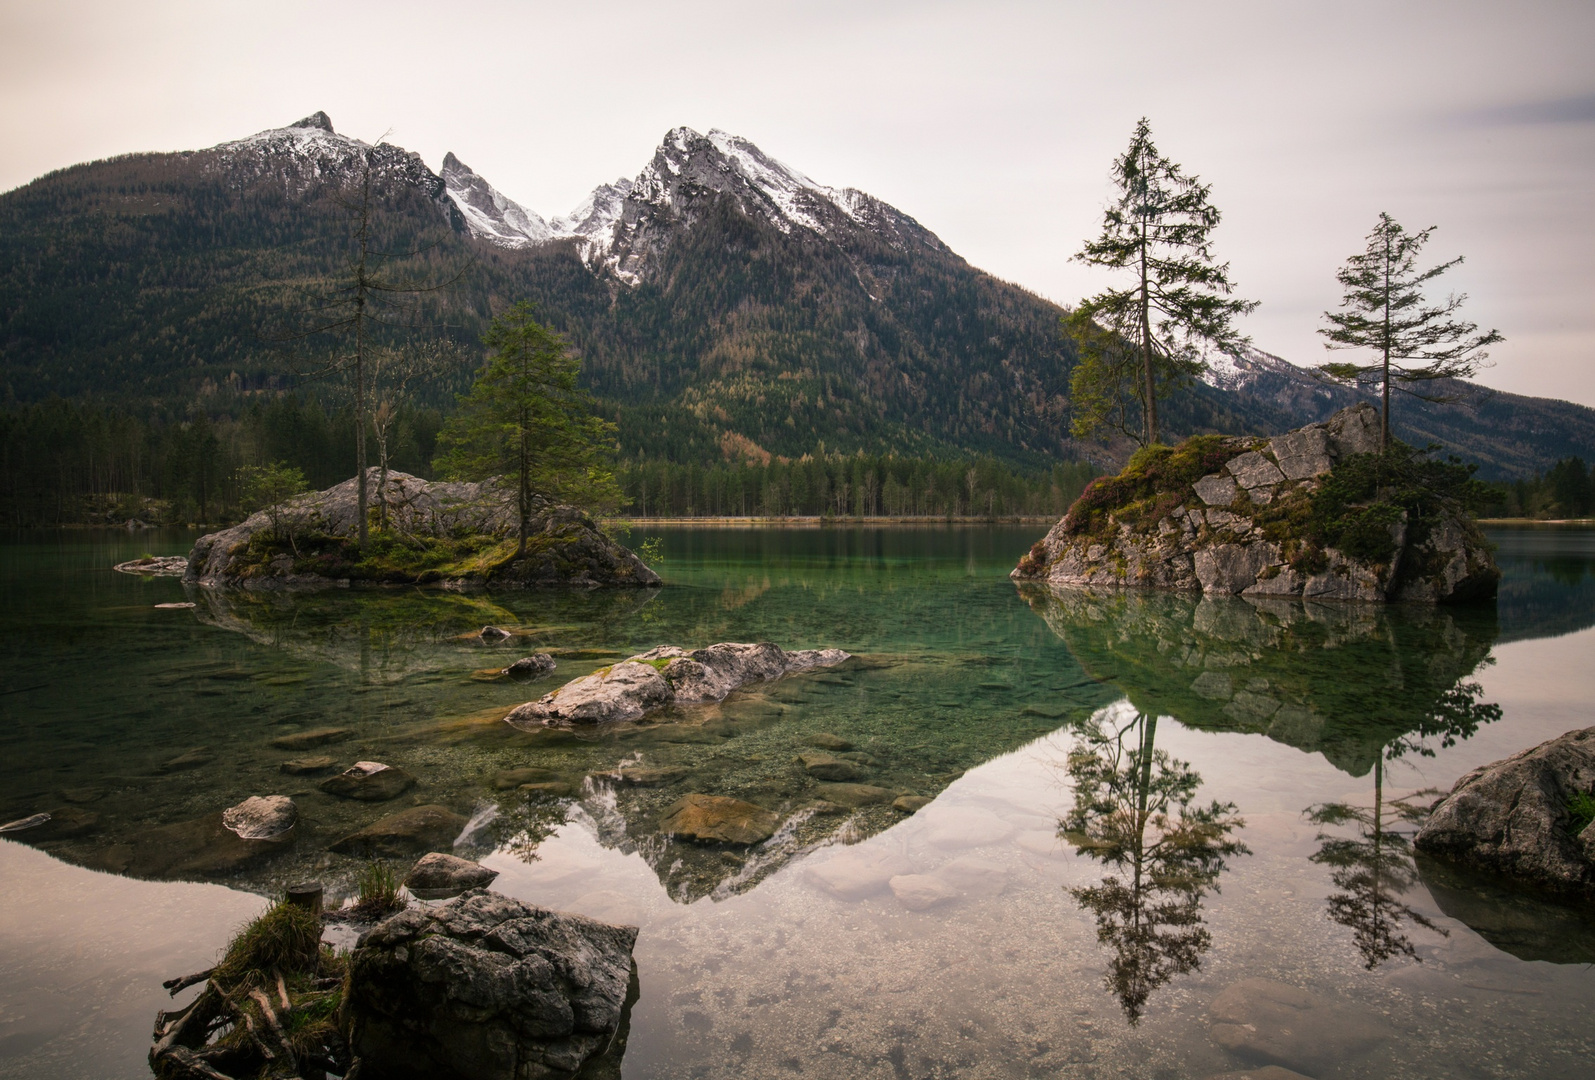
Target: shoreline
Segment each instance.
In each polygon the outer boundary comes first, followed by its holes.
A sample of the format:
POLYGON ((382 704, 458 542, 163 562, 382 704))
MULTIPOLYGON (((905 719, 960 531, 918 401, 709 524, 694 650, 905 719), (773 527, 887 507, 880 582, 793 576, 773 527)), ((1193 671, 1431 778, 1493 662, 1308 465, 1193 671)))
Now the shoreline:
POLYGON ((1595 518, 1555 519, 1539 519, 1520 517, 1510 517, 1506 518, 1476 518, 1478 524, 1485 525, 1586 526, 1595 526, 1595 518))
POLYGON ((893 525, 915 525, 925 527, 957 525, 1002 525, 1055 524, 1061 515, 1039 516, 957 516, 953 517, 907 516, 832 517, 810 516, 764 517, 755 516, 624 518, 625 528, 636 529, 651 526, 782 527, 818 528, 893 525))

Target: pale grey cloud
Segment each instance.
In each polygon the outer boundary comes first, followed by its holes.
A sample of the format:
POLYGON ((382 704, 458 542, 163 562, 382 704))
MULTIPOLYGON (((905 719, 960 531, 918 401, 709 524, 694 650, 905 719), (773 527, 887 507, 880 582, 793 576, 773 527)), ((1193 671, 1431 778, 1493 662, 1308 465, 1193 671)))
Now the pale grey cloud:
POLYGON ((1140 114, 1149 116, 1161 148, 1210 183, 1226 217, 1216 240, 1244 294, 1264 302, 1247 324, 1258 345, 1304 364, 1320 360, 1319 314, 1338 300, 1333 273, 1384 210, 1416 228, 1436 224, 1435 259, 1466 254, 1449 287, 1469 293, 1471 317, 1508 335, 1486 383, 1595 404, 1595 198, 1595 126, 1586 121, 1595 81, 1588 59, 1595 5, 1580 3, 1408 2, 1050 2, 832 3, 635 0, 420 3, 27 2, 0 2, 0 190, 64 165, 121 152, 205 147, 325 108, 340 129, 371 139, 385 131, 436 166, 450 149, 506 193, 544 214, 570 210, 594 184, 636 172, 672 125, 732 130, 826 184, 859 186, 916 216, 974 264, 1063 302, 1096 290, 1103 279, 1068 259, 1099 223, 1109 164, 1140 114))

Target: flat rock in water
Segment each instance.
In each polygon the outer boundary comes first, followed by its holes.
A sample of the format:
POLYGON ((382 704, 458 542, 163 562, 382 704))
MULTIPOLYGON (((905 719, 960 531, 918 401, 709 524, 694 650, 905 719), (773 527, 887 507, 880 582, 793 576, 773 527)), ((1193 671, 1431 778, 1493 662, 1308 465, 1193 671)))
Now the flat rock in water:
POLYGON ((666 808, 661 817, 660 832, 672 837, 695 842, 744 846, 760 843, 774 834, 781 820, 777 814, 754 804, 728 797, 694 793, 687 795, 666 808))
POLYGON ((858 900, 887 888, 891 878, 912 874, 912 867, 906 857, 894 851, 866 849, 862 845, 845 849, 826 861, 806 869, 808 879, 830 894, 844 900, 858 900))
POLYGON ((330 850, 342 854, 370 857, 401 857, 439 849, 449 849, 467 823, 466 818, 441 806, 425 805, 386 816, 332 844, 330 850))
POLYGON ((1220 1047, 1253 1060, 1317 1074, 1345 1058, 1364 1053, 1395 1036, 1395 1032, 1369 1012, 1329 1003, 1305 990, 1274 981, 1254 978, 1241 980, 1219 993, 1210 1004, 1212 1038, 1220 1047))
POLYGON ((184 771, 204 766, 211 763, 214 759, 214 755, 206 748, 201 747, 189 750, 162 763, 159 767, 160 771, 166 773, 184 771))
POLYGON ((478 888, 434 909, 410 909, 389 919, 365 934, 351 956, 347 1007, 353 1033, 353 1051, 374 1076, 470 1077, 475 1080, 570 1077, 589 1059, 618 1042, 633 986, 636 927, 611 926, 582 916, 548 911, 478 888))
POLYGON ((42 826, 52 821, 52 815, 46 811, 23 817, 0 825, 0 834, 5 834, 21 832, 42 826))
POLYGON ((397 797, 415 784, 416 778, 403 769, 377 762, 359 761, 343 772, 324 781, 319 786, 321 790, 335 796, 363 801, 383 801, 397 797))
POLYGON ((816 795, 820 798, 842 807, 851 808, 893 802, 899 795, 899 791, 870 785, 851 783, 823 783, 816 786, 816 795))
POLYGON ((807 773, 817 779, 834 782, 846 782, 857 781, 867 775, 867 771, 855 763, 834 756, 828 753, 807 753, 800 755, 799 760, 807 773))
POLYGON ((896 798, 892 803, 893 808, 903 813, 913 814, 934 802, 931 798, 915 795, 906 795, 896 798))
POLYGON ((849 751, 853 749, 854 744, 844 738, 828 733, 817 733, 807 738, 804 742, 808 745, 835 752, 840 751, 849 751))
POLYGON ((1595 795, 1595 727, 1572 731, 1503 760, 1476 769, 1459 779, 1448 796, 1435 808, 1414 839, 1416 848, 1428 855, 1467 865, 1563 894, 1595 897, 1595 823, 1574 836, 1570 804, 1575 794, 1595 795))
POLYGON ((528 795, 550 798, 568 798, 573 796, 576 792, 575 786, 569 783, 560 781, 526 783, 519 785, 516 790, 528 795))
POLYGON ((502 670, 502 674, 517 680, 530 680, 543 677, 553 672, 557 666, 555 660, 546 653, 537 653, 530 656, 519 659, 502 670))
POLYGON ((327 756, 311 756, 285 760, 279 766, 280 772, 291 775, 314 775, 333 767, 336 763, 334 758, 327 756))
MULTIPOLYGON (((181 576, 186 572, 189 560, 187 556, 149 556, 114 565, 114 569, 118 571, 149 576, 181 576)), ((180 606, 194 607, 192 603, 180 606)), ((180 605, 155 605, 159 606, 178 606, 180 605)))
POLYGON ((432 852, 421 857, 405 877, 403 885, 424 899, 437 899, 462 893, 473 888, 486 888, 499 874, 475 862, 440 852, 432 852))
POLYGON ((689 769, 679 766, 665 766, 653 767, 637 766, 618 769, 613 772, 595 774, 595 778, 606 779, 626 786, 637 787, 657 787, 666 786, 687 777, 690 773, 689 769))
POLYGON ((835 649, 788 652, 773 644, 721 643, 690 652, 676 646, 661 646, 572 681, 533 702, 518 707, 506 717, 507 722, 520 727, 602 724, 634 720, 661 707, 719 701, 741 686, 778 678, 794 672, 832 666, 850 658, 848 653, 835 649))
POLYGON ((911 910, 919 911, 955 899, 960 895, 959 890, 941 878, 934 875, 913 874, 896 876, 889 879, 888 885, 898 901, 911 910))
POLYGON ((297 808, 291 798, 284 796, 253 796, 222 812, 222 825, 244 840, 273 840, 294 828, 298 817, 297 808))
POLYGON ((269 741, 272 747, 285 750, 301 750, 344 741, 353 736, 354 732, 346 728, 321 728, 277 737, 269 741))
POLYGON ((493 775, 492 785, 495 790, 505 791, 512 790, 525 784, 534 783, 561 782, 565 779, 558 771, 537 767, 526 767, 501 771, 493 775))

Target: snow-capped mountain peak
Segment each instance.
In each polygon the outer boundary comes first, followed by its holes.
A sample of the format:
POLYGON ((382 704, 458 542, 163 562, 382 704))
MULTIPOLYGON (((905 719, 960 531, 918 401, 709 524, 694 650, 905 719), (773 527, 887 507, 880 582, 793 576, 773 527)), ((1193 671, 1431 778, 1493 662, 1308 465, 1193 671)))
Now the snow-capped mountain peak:
POLYGON ((503 195, 450 152, 445 157, 442 166, 442 175, 448 195, 463 215, 468 229, 472 234, 504 247, 519 248, 540 245, 554 236, 549 224, 540 216, 503 195))
POLYGON ((211 148, 216 164, 239 184, 279 178, 291 192, 301 193, 328 185, 345 185, 369 164, 374 179, 384 187, 396 184, 418 188, 435 201, 442 198, 444 182, 414 153, 388 143, 370 144, 336 132, 326 112, 318 111, 285 127, 270 129, 211 148))

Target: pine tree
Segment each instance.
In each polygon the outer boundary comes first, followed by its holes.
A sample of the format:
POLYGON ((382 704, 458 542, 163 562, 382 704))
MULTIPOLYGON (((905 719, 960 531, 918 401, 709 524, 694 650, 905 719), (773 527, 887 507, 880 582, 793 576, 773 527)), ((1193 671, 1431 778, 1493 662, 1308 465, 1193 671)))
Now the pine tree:
MULTIPOLYGON (((1408 385, 1468 377, 1475 373, 1487 358, 1486 347, 1505 339, 1495 329, 1478 334, 1476 324, 1455 317, 1467 295, 1450 295, 1441 305, 1425 305, 1422 286, 1464 261, 1462 256, 1420 272, 1417 268, 1418 255, 1436 227, 1408 233, 1387 214, 1382 212, 1362 254, 1352 256, 1336 275, 1345 290, 1339 312, 1325 312, 1329 327, 1319 328, 1330 349, 1370 349, 1381 356, 1374 364, 1328 363, 1316 370, 1326 377, 1355 384, 1371 381, 1382 385, 1382 447, 1388 448, 1391 437, 1391 391, 1393 384, 1405 390, 1408 385)), ((1449 394, 1408 391, 1427 400, 1446 400, 1449 394)))
POLYGON ((1063 319, 1064 329, 1080 346, 1081 359, 1070 382, 1075 408, 1074 435, 1084 438, 1108 426, 1132 434, 1130 420, 1136 407, 1141 414, 1140 439, 1147 446, 1159 441, 1157 398, 1166 389, 1187 382, 1205 370, 1204 354, 1210 349, 1233 354, 1247 341, 1232 328, 1232 320, 1253 310, 1258 303, 1234 298, 1227 265, 1214 263, 1210 238, 1222 215, 1209 201, 1210 188, 1156 151, 1145 117, 1137 123, 1129 148, 1114 162, 1112 174, 1119 196, 1106 210, 1102 234, 1074 257, 1089 265, 1130 271, 1136 276, 1127 288, 1107 290, 1084 301, 1063 319))
POLYGON ((523 302, 496 318, 482 340, 492 353, 471 391, 462 400, 437 437, 441 452, 435 464, 441 475, 457 479, 477 480, 513 473, 519 524, 518 557, 525 554, 532 512, 539 501, 568 502, 591 509, 609 509, 618 503, 620 493, 606 462, 615 426, 591 414, 592 398, 578 386, 579 360, 570 354, 564 340, 533 318, 533 305, 523 302))

